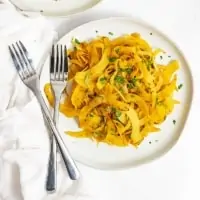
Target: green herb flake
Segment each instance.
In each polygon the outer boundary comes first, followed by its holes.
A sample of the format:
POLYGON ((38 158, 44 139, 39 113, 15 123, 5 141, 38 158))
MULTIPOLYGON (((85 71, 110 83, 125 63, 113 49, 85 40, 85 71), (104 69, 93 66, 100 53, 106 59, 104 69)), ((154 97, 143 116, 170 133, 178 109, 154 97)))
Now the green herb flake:
POLYGON ((178 87, 179 91, 183 86, 183 84, 179 84, 178 87))
POLYGON ((146 62, 147 70, 149 71, 152 64, 152 62, 153 61, 149 60, 146 62))
POLYGON ((101 77, 100 80, 102 83, 105 83, 107 79, 106 77, 101 77))
POLYGON ((100 136, 102 134, 99 132, 94 132, 94 137, 96 137, 96 138, 100 136))
POLYGON ((109 60, 109 62, 115 62, 117 59, 118 58, 110 57, 109 60))
POLYGON ((153 142, 149 141, 149 145, 150 144, 153 142))
POLYGON ((152 31, 150 34, 151 35, 153 35, 152 31))
POLYGON ((89 114, 89 117, 93 117, 93 114, 89 114))
POLYGON ((130 89, 134 88, 134 85, 132 83, 128 83, 127 86, 128 89, 130 89))
POLYGON ((116 112, 116 108, 114 107, 112 107, 111 110, 112 112, 116 112))
POLYGON ((98 33, 98 30, 97 30, 94 32, 98 33))
POLYGON ((159 100, 157 96, 156 99, 156 104, 159 104, 159 100))
POLYGON ((163 58, 163 56, 160 56, 161 61, 163 58))
POLYGON ((118 55, 120 51, 120 50, 118 47, 115 51, 118 55))
POLYGON ((79 40, 76 38, 75 37, 74 42, 77 44, 81 44, 79 40))
POLYGON ((134 85, 132 86, 136 86, 137 78, 135 76, 132 80, 131 78, 131 83, 134 85))
POLYGON ((121 115, 121 112, 118 110, 116 110, 115 114, 118 119, 121 115))
POLYGON ((125 72, 129 74, 133 73, 132 72, 132 68, 128 67, 130 68, 120 68, 120 72, 125 72))
POLYGON ((108 33, 108 34, 113 36, 114 34, 115 33, 109 32, 108 33))
POLYGON ((175 125, 176 124, 176 120, 173 120, 173 124, 175 125))
POLYGON ((123 84, 125 81, 124 77, 117 75, 114 80, 118 83, 121 84, 123 84))
POLYGON ((122 87, 118 90, 123 93, 123 89, 122 87))
POLYGON ((132 68, 126 68, 126 72, 129 74, 133 73, 132 72, 132 68))
POLYGON ((152 66, 153 62, 152 59, 148 59, 150 60, 143 60, 143 61, 146 65, 148 72, 152 66))

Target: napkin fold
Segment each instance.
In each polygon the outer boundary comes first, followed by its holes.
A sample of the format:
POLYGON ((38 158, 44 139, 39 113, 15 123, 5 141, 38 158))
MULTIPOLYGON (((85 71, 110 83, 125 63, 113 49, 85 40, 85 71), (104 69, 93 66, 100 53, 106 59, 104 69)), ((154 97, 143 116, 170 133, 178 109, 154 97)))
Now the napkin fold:
POLYGON ((3 199, 16 200, 60 200, 67 198, 71 200, 76 199, 93 199, 88 195, 88 191, 82 183, 82 178, 78 181, 71 181, 68 176, 67 172, 62 162, 62 159, 58 159, 58 167, 57 192, 54 194, 48 194, 45 190, 45 183, 47 172, 47 168, 49 152, 49 139, 44 123, 40 108, 36 100, 36 98, 24 107, 22 112, 12 115, 8 120, 4 120, 3 124, 0 123, 0 127, 8 127, 0 132, 0 140, 4 145, 0 144, 1 150, 0 155, 0 193, 3 199), (14 126, 6 126, 5 122, 10 125, 10 121, 14 121, 14 126), (37 126, 34 125, 37 121, 37 126))
POLYGON ((6 118, 11 113, 15 112, 21 108, 28 103, 31 99, 31 94, 28 88, 22 83, 17 74, 15 69, 10 55, 8 51, 8 45, 17 40, 21 40, 27 48, 29 50, 30 56, 33 60, 33 63, 39 72, 49 52, 49 50, 52 44, 57 37, 57 33, 53 29, 50 23, 44 18, 40 17, 33 19, 27 18, 23 16, 16 12, 14 8, 0 3, 0 19, 6 19, 4 20, 0 20, 0 45, 1 43, 0 52, 1 57, 0 62, 0 106, 0 119, 6 118))
POLYGON ((82 179, 73 183, 69 178, 67 172, 62 163, 62 159, 58 159, 58 171, 57 192, 54 194, 48 194, 45 190, 45 183, 47 172, 47 168, 49 153, 49 138, 38 103, 28 88, 22 83, 17 74, 8 51, 8 45, 17 40, 21 40, 27 48, 33 61, 33 63, 39 74, 46 59, 52 44, 57 38, 57 34, 50 23, 43 17, 33 18, 35 19, 26 18, 18 13, 14 9, 3 4, 0 4, 0 19, 5 19, 0 21, 0 53, 1 57, 0 62, 0 134, 0 199, 5 200, 51 200, 73 199, 90 199, 85 188, 81 184, 82 179))

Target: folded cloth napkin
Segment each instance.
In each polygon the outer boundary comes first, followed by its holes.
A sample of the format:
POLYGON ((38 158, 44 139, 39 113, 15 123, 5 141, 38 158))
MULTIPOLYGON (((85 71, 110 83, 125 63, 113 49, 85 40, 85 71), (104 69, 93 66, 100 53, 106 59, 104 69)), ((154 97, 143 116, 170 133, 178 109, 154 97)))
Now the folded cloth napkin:
POLYGON ((25 44, 36 67, 39 73, 46 58, 49 50, 53 42, 57 37, 57 33, 53 29, 50 23, 42 17, 32 19, 26 18, 17 13, 14 9, 3 4, 0 4, 0 19, 5 19, 0 21, 0 53, 1 57, 0 62, 0 134, 0 199, 15 200, 36 200, 57 199, 61 200, 67 196, 69 198, 70 196, 76 199, 88 199, 85 189, 81 190, 79 188, 81 181, 71 182, 67 174, 66 169, 62 169, 63 165, 59 161, 58 170, 58 192, 52 195, 48 195, 45 190, 45 183, 49 153, 49 138, 44 125, 40 109, 36 100, 31 101, 33 96, 26 86, 22 83, 17 74, 8 51, 8 44, 20 40, 25 44), (36 127, 33 122, 38 122, 36 127))
POLYGON ((48 52, 52 43, 57 37, 57 35, 50 23, 42 17, 31 19, 24 17, 15 11, 15 9, 9 6, 3 5, 5 4, 0 4, 0 19, 5 19, 0 21, 0 45, 1 43, 0 51, 0 55, 3 56, 0 60, 0 97, 1 95, 0 104, 0 119, 7 117, 11 113, 21 108, 30 101, 31 97, 31 93, 29 91, 20 80, 12 63, 12 61, 8 51, 8 44, 16 41, 17 40, 21 40, 29 50, 30 55, 33 60, 34 65, 37 69, 39 71, 48 54, 48 52))
POLYGON ((66 169, 65 169, 61 159, 58 159, 58 168, 57 191, 55 194, 47 194, 45 190, 45 183, 47 172, 47 167, 49 152, 48 134, 45 128, 42 114, 36 99, 35 99, 22 109, 22 112, 14 114, 2 123, 0 123, 0 127, 1 131, 0 136, 0 193, 0 199, 17 200, 54 200, 70 199, 94 199, 90 196, 92 191, 88 192, 87 188, 83 187, 88 183, 82 184, 82 178, 78 181, 73 182, 69 178, 66 169), (11 122, 10 121, 14 122, 14 126, 5 126, 11 122), (38 126, 34 126, 36 122, 38 126))

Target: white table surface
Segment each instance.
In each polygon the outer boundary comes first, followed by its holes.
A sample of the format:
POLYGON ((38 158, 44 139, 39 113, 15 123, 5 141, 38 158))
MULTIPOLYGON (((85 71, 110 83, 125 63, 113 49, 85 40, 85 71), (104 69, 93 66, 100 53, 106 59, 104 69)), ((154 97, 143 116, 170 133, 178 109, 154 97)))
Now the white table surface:
MULTIPOLYGON (((190 63, 194 77, 195 88, 193 106, 188 121, 184 130, 182 136, 176 146, 168 153, 163 157, 149 164, 139 167, 123 171, 100 171, 91 169, 91 174, 88 178, 88 184, 93 185, 93 174, 99 174, 100 179, 96 181, 98 190, 93 192, 98 193, 99 199, 106 200, 191 200, 200 200, 200 131, 198 117, 200 110, 197 103, 200 99, 200 93, 197 88, 198 84, 198 78, 200 80, 200 4, 200 0, 104 0, 104 2, 94 9, 79 16, 71 17, 69 21, 65 19, 59 20, 53 20, 54 25, 58 27, 62 27, 61 36, 68 30, 84 22, 102 17, 116 15, 130 15, 139 17, 152 24, 163 31, 176 41, 186 55, 190 63), (118 183, 113 186, 113 181, 118 183)), ((82 173, 87 170, 84 166, 82 173)))

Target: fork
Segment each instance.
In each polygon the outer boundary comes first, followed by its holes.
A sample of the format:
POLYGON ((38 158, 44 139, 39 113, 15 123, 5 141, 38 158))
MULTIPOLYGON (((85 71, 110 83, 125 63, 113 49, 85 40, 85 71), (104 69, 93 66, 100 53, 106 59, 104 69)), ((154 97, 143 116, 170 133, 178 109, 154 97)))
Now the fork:
POLYGON ((27 50, 21 41, 19 41, 14 44, 12 44, 8 46, 13 62, 18 73, 20 78, 25 85, 33 92, 37 99, 40 105, 41 109, 48 124, 50 130, 55 137, 57 143, 64 162, 67 169, 69 175, 72 180, 76 180, 78 179, 80 175, 79 171, 66 146, 59 132, 54 123, 50 113, 47 106, 46 105, 43 97, 40 90, 39 77, 39 76, 36 72, 36 71, 32 65, 32 62, 30 58, 27 50))
MULTIPOLYGON (((53 92, 55 101, 54 104, 53 118, 55 125, 57 125, 59 112, 59 108, 60 100, 62 93, 66 87, 66 83, 65 79, 67 78, 68 66, 68 61, 66 52, 67 52, 66 46, 60 45, 53 45, 52 47, 52 51, 50 59, 50 80, 52 91, 53 92)), ((54 191, 56 188, 56 183, 57 157, 57 151, 56 142, 54 137, 52 134, 51 139, 51 145, 49 161, 48 168, 48 172, 46 186, 47 191, 54 191)))

